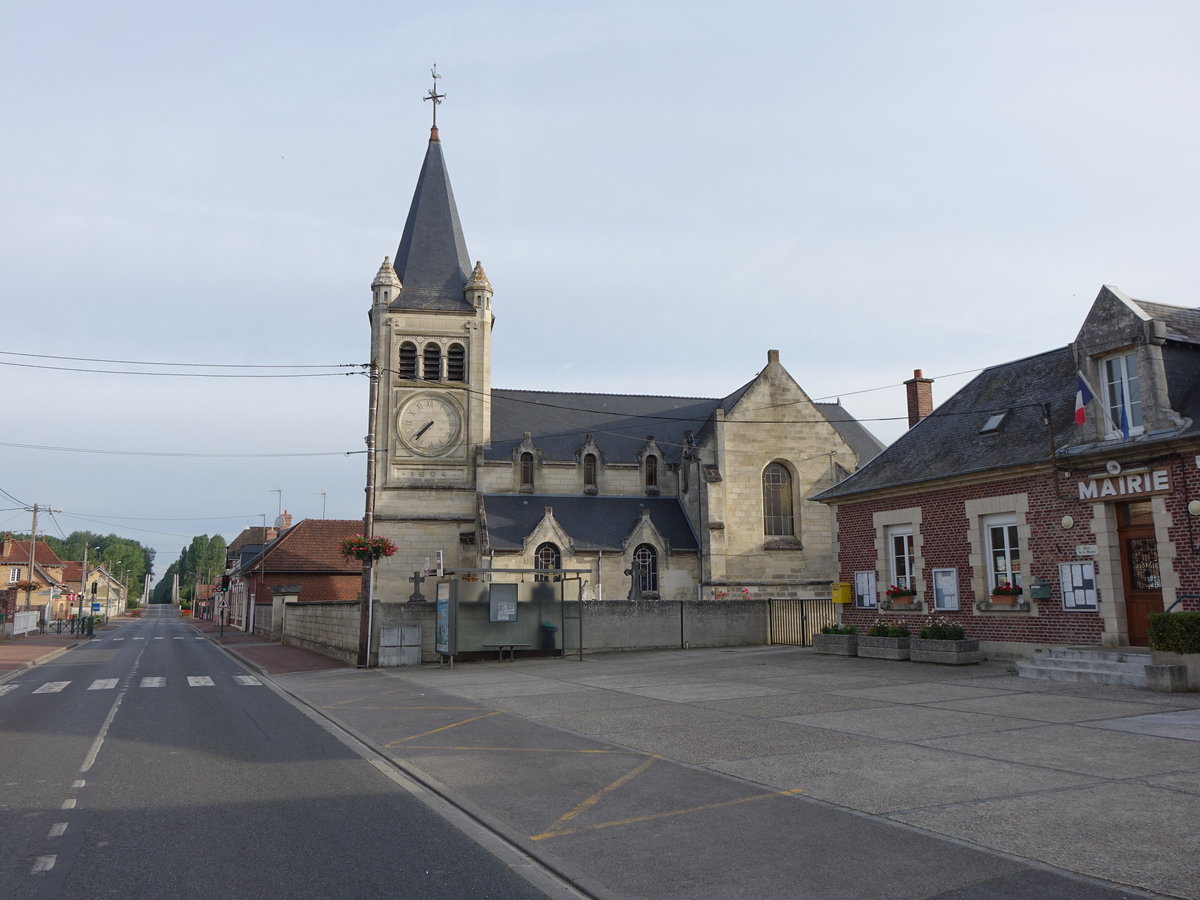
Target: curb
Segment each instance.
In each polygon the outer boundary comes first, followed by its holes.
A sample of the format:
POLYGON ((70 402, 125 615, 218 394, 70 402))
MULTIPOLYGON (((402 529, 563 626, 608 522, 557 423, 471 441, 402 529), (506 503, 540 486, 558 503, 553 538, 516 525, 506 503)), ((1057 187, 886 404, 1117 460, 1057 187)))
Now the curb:
POLYGON ((13 669, 0 675, 0 682, 16 676, 26 670, 51 661, 75 649, 80 644, 73 644, 61 647, 35 658, 15 663, 13 669))

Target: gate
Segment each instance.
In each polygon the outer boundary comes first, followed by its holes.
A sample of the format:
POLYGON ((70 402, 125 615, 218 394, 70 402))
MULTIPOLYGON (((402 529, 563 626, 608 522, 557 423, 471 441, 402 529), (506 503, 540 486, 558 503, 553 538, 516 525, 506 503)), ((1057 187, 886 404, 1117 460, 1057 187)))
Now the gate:
POLYGON ((769 618, 769 643, 774 644, 812 646, 812 635, 819 632, 824 625, 837 624, 837 606, 831 598, 808 598, 804 599, 772 599, 768 600, 769 618))

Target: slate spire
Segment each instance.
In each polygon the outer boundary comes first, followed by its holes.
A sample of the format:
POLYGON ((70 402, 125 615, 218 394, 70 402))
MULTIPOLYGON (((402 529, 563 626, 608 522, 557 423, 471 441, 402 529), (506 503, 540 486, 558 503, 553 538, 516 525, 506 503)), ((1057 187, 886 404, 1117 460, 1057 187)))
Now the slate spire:
POLYGON ((464 295, 464 286, 471 276, 472 270, 436 126, 432 130, 429 143, 395 259, 394 270, 405 287, 391 308, 469 311, 473 308, 464 295))

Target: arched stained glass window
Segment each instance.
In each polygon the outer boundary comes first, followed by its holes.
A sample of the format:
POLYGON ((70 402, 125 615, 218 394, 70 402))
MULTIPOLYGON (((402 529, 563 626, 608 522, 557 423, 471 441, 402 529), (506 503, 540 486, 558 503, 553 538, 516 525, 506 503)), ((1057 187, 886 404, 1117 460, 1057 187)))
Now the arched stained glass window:
MULTIPOLYGON (((540 545, 535 552, 534 559, 536 568, 545 569, 561 569, 561 554, 559 548, 553 543, 547 542, 540 545)), ((535 581, 549 581, 551 576, 548 574, 540 573, 535 576, 535 581)))
POLYGON ((793 505, 792 476, 788 469, 780 463, 771 463, 764 470, 762 478, 763 490, 763 509, 764 531, 767 536, 794 536, 795 532, 793 505))
POLYGON ((639 578, 640 593, 658 592, 658 577, 657 552, 651 544, 641 544, 635 549, 633 557, 635 577, 639 578))

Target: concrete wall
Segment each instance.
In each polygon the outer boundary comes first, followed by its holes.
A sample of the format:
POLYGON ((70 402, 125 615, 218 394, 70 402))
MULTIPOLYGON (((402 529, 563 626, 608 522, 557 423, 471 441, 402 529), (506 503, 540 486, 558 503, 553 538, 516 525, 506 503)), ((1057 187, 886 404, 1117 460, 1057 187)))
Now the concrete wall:
MULTIPOLYGON (((642 601, 638 603, 623 601, 583 602, 582 623, 584 650, 590 652, 698 647, 753 646, 768 643, 768 606, 766 601, 642 601)), ((357 660, 358 602, 300 602, 286 604, 284 644, 299 646, 353 665, 357 660)), ((436 662, 435 639, 435 603, 431 603, 377 604, 373 624, 372 665, 377 658, 377 637, 380 627, 400 625, 420 625, 422 662, 436 662)), ((558 644, 569 652, 578 650, 578 625, 570 618, 578 614, 579 603, 567 603, 567 622, 558 644)))
POLYGON ((285 622, 282 643, 314 651, 351 665, 357 663, 357 654, 359 627, 359 601, 296 602, 285 603, 285 622))

